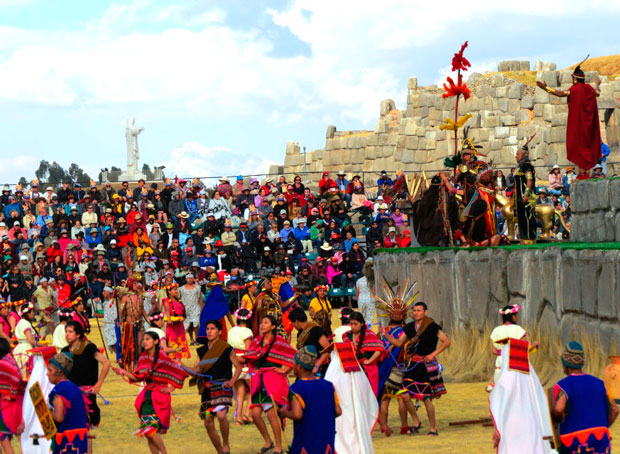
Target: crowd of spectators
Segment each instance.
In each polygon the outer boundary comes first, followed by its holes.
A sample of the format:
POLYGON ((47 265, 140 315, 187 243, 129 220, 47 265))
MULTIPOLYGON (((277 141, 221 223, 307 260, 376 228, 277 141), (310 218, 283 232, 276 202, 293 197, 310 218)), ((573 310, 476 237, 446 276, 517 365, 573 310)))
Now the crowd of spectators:
MULTIPOLYGON (((40 193, 38 182, 32 182, 29 189, 4 187, 0 199, 0 239, 3 251, 0 297, 11 301, 39 299, 40 294, 48 295, 43 301, 56 300, 59 305, 67 304, 80 288, 87 289, 92 300, 100 299, 104 286, 119 286, 132 274, 139 273, 146 290, 155 290, 169 274, 180 285, 185 284, 185 276, 192 274, 200 281, 216 278, 226 282, 239 282, 263 275, 294 276, 297 289, 305 290, 309 300, 316 285, 326 284, 332 288, 353 289, 369 254, 377 247, 408 246, 411 240, 406 216, 393 206, 397 197, 379 195, 374 202, 369 201, 360 177, 356 175, 349 182, 341 171, 333 179, 326 171, 320 180, 318 193, 313 193, 296 175, 290 183, 283 175, 277 181, 267 178, 261 182, 255 178, 246 183, 241 175, 233 181, 223 176, 216 188, 208 189, 198 180, 188 181, 182 179, 149 184, 141 180, 134 186, 125 181, 116 189, 108 182, 98 187, 93 181, 88 189, 65 181, 57 188, 50 186, 40 193)), ((392 180, 383 172, 379 193, 392 186, 392 180)))
MULTIPOLYGON (((262 275, 292 276, 297 288, 305 292, 307 301, 316 285, 328 284, 331 288, 354 289, 366 260, 378 247, 408 247, 412 242, 408 210, 403 208, 408 196, 406 185, 398 186, 401 172, 392 179, 385 171, 381 173, 370 199, 361 177, 355 174, 349 181, 343 171, 333 176, 324 171, 318 183, 318 193, 303 184, 300 175, 288 182, 286 177, 247 180, 240 176, 235 179, 221 178, 217 187, 207 189, 199 180, 187 181, 182 179, 148 184, 141 179, 135 186, 124 181, 116 190, 109 181, 99 187, 94 182, 87 188, 65 182, 58 187, 48 186, 41 192, 35 180, 28 190, 4 186, 0 200, 0 239, 3 251, 0 297, 14 301, 31 300, 36 292, 47 302, 50 291, 62 306, 79 287, 86 287, 93 298, 100 298, 103 287, 119 285, 132 274, 139 272, 147 289, 155 289, 167 274, 182 286, 186 275, 192 274, 200 281, 217 276, 220 281, 240 282, 262 275)), ((555 165, 548 175, 548 185, 542 184, 538 174, 538 203, 551 203, 562 213, 565 224, 570 224, 570 186, 573 180, 605 176, 599 165, 589 174, 576 175, 571 165, 563 171, 555 165)), ((496 190, 509 196, 514 185, 513 169, 505 175, 500 170, 496 175, 496 190)), ((553 234, 558 239, 567 239, 568 233, 556 218, 553 234)), ((498 211, 498 234, 506 228, 498 211)))

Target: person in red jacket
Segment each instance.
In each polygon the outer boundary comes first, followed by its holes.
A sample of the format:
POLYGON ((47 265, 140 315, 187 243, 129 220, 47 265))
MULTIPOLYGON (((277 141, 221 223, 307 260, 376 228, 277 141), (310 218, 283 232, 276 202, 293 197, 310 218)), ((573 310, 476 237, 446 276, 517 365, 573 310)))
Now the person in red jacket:
POLYGON ((52 263, 52 262, 56 256, 60 256, 61 258, 63 257, 63 253, 60 247, 58 240, 54 239, 52 244, 47 250, 46 252, 47 258, 48 263, 52 263))
POLYGON ((399 247, 401 241, 401 237, 396 232, 396 228, 392 226, 388 228, 388 233, 384 239, 384 247, 388 248, 399 247))
POLYGON ((410 230, 404 230, 401 238, 398 244, 399 247, 409 247, 411 244, 411 239, 410 230))
POLYGON ((57 276, 56 281, 58 294, 57 298, 59 307, 67 308, 71 307, 71 303, 70 298, 72 291, 71 285, 66 282, 66 278, 63 273, 57 276))
POLYGON ((335 184, 335 182, 330 178, 329 177, 329 172, 325 171, 326 172, 323 172, 321 180, 319 182, 319 190, 321 195, 325 193, 331 186, 335 184))

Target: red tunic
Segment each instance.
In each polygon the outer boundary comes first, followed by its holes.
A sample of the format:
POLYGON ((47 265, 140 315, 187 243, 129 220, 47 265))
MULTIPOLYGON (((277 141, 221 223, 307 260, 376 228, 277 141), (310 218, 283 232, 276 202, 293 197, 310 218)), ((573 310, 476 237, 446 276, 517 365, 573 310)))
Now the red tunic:
POLYGON ((571 86, 568 105, 569 107, 566 142, 567 146, 567 159, 582 168, 589 169, 593 167, 602 156, 600 128, 597 103, 595 90, 588 84, 582 83, 578 83, 571 86))

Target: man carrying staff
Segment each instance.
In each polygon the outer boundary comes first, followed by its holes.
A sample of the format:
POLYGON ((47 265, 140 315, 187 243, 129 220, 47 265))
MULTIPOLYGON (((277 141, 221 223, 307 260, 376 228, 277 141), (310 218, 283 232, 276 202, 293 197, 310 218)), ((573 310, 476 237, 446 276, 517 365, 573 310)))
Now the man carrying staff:
POLYGON ((609 427, 614 423, 620 411, 614 400, 608 397, 604 384, 600 379, 582 372, 585 361, 585 355, 582 345, 575 341, 571 341, 564 347, 561 359, 567 377, 559 381, 554 389, 554 395, 555 403, 552 409, 553 418, 561 422, 559 426, 561 450, 562 454, 593 453, 606 453, 611 452, 609 427))
MULTIPOLYGON (((65 330, 66 339, 69 345, 61 350, 64 353, 71 353, 73 358, 73 367, 69 372, 68 379, 79 387, 83 394, 86 405, 88 425, 89 430, 98 427, 100 420, 100 410, 97 404, 97 396, 108 373, 110 368, 110 362, 99 350, 97 346, 85 338, 83 327, 79 322, 71 320, 66 323, 65 330), (102 367, 100 373, 98 373, 100 363, 102 367)), ((88 438, 88 452, 92 454, 92 440, 88 438)))
POLYGON ((139 292, 139 282, 133 277, 127 280, 127 286, 128 292, 121 297, 119 308, 119 320, 121 324, 122 335, 121 344, 121 359, 122 367, 128 371, 133 371, 135 365, 139 356, 142 343, 142 338, 144 331, 143 317, 146 317, 143 304, 143 300, 139 292))
POLYGON ((598 113, 597 98, 600 94, 600 79, 596 80, 595 87, 585 83, 585 74, 581 67, 585 60, 575 68, 572 74, 572 85, 567 91, 554 89, 547 86, 545 81, 537 81, 537 86, 554 96, 563 97, 568 97, 568 114, 566 140, 567 152, 567 159, 583 169, 590 169, 598 162, 602 155, 600 127, 598 113))
POLYGON ((428 436, 438 436, 436 424, 435 411, 432 400, 437 398, 446 393, 439 365, 435 357, 449 347, 450 341, 440 326, 427 316, 428 310, 426 303, 422 302, 416 302, 413 308, 413 315, 414 321, 404 326, 404 334, 397 339, 388 333, 384 328, 380 326, 379 331, 387 341, 397 347, 402 347, 405 343, 410 342, 407 354, 411 355, 403 383, 404 388, 416 399, 423 400, 429 420, 430 426, 428 436), (439 339, 442 345, 437 346, 439 339))
POLYGON ((514 211, 517 218, 519 234, 519 240, 521 244, 533 244, 536 240, 536 231, 537 227, 536 223, 535 210, 536 197, 535 188, 535 170, 529 158, 529 149, 527 144, 518 149, 516 153, 516 159, 518 167, 514 175, 515 184, 514 189, 514 211))
POLYGON ((259 336, 259 325, 262 319, 266 316, 272 316, 276 321, 278 334, 286 338, 287 334, 282 325, 282 304, 280 296, 276 293, 272 292, 273 288, 273 284, 270 278, 266 277, 261 280, 258 285, 259 293, 255 301, 254 308, 254 315, 252 321, 252 330, 255 336, 259 336))

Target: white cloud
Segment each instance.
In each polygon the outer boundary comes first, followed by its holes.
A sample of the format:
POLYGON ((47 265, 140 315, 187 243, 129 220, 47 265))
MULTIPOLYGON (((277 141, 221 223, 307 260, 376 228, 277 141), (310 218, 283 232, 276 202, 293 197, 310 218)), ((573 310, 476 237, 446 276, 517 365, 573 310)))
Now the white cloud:
POLYGON ((34 177, 34 171, 38 168, 39 160, 32 156, 24 155, 19 155, 9 158, 0 158, 0 182, 16 183, 18 179, 22 176, 26 177, 28 179, 34 177))
MULTIPOLYGON (((492 72, 497 71, 497 61, 489 61, 485 62, 471 62, 472 66, 467 71, 463 73, 463 80, 466 81, 472 73, 479 73, 483 74, 487 72, 492 72)), ((452 72, 451 65, 448 65, 443 67, 438 70, 439 78, 434 82, 438 87, 442 87, 445 82, 446 84, 446 77, 450 76, 456 83, 456 72, 452 72)))
POLYGON ((231 150, 225 147, 219 146, 210 147, 194 142, 186 142, 173 149, 168 157, 157 165, 165 165, 164 173, 169 177, 202 177, 203 181, 208 185, 216 181, 220 176, 226 176, 264 174, 268 172, 269 166, 276 163, 259 155, 251 156, 231 150), (211 180, 203 177, 212 177, 211 180))
MULTIPOLYGON (((401 109, 406 99, 406 79, 415 64, 405 59, 459 29, 465 34, 482 18, 510 18, 514 14, 546 17, 555 14, 576 16, 593 7, 601 14, 619 11, 620 1, 598 0, 594 3, 572 0, 501 2, 494 0, 470 0, 465 7, 452 12, 462 3, 450 0, 441 3, 415 1, 293 0, 281 11, 270 10, 268 16, 276 25, 287 29, 311 50, 296 56, 277 57, 279 45, 268 31, 257 28, 234 28, 226 23, 226 13, 209 2, 190 0, 137 0, 128 4, 112 4, 102 16, 77 29, 37 30, 0 26, 0 107, 17 106, 15 111, 26 112, 33 106, 62 109, 148 111, 161 116, 172 114, 205 118, 230 118, 230 131, 242 134, 243 121, 256 118, 283 129, 277 132, 284 141, 288 125, 333 123, 340 127, 345 123, 355 128, 374 127, 381 99, 393 98, 401 109)), ((189 142, 170 151, 170 157, 164 160, 168 175, 174 172, 181 175, 266 171, 270 161, 245 156, 232 150, 189 142)), ((444 68, 435 72, 438 60, 445 65, 461 43, 460 39, 433 61, 414 61, 417 68, 426 67, 432 79, 440 75, 442 83, 448 71, 444 68)), ((496 62, 473 61, 475 71, 492 69, 496 62)), ((0 8, 23 3, 31 0, 0 0, 0 8)), ((266 154, 280 160, 283 150, 269 150, 266 154)), ((247 141, 261 139, 253 132, 247 141)), ((182 143, 187 137, 177 137, 173 143, 182 143)))

